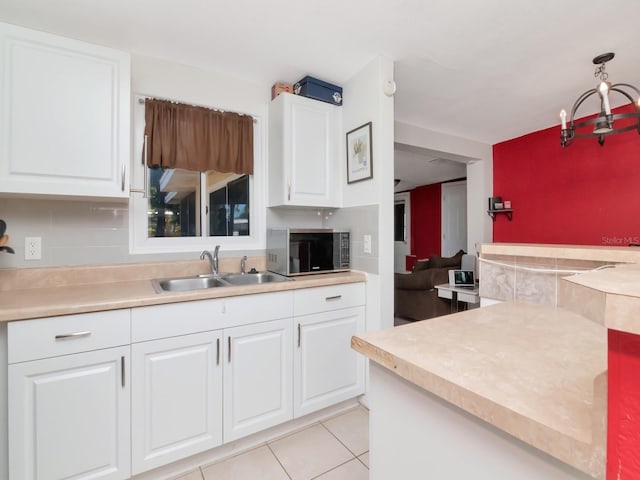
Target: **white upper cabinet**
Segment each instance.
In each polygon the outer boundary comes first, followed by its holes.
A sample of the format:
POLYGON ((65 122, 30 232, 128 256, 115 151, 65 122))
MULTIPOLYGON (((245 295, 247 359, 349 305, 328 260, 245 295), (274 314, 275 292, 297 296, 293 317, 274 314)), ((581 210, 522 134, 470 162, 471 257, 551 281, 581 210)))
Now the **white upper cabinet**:
POLYGON ((27 196, 43 194, 70 197, 127 198, 129 193, 130 123, 130 57, 127 53, 66 38, 0 23, 0 194, 27 196))
POLYGON ((269 206, 340 207, 339 191, 342 177, 339 162, 340 107, 288 93, 283 93, 271 102, 269 112, 269 206))

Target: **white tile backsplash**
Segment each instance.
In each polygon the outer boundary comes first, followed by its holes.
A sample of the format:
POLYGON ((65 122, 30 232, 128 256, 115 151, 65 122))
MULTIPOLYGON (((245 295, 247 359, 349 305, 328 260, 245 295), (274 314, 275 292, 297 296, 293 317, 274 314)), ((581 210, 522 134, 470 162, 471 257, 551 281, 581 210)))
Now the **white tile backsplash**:
MULTIPOLYGON (((71 200, 0 198, 0 217, 7 222, 7 232, 11 238, 10 244, 16 251, 15 255, 0 254, 0 268, 36 268, 54 266, 193 259, 194 252, 169 254, 129 255, 129 211, 127 202, 98 202, 71 200), (42 259, 38 261, 24 261, 24 237, 42 237, 42 259)), ((267 208, 267 223, 272 226, 302 228, 343 228, 351 231, 352 268, 371 273, 378 273, 378 209, 377 205, 337 209, 297 209, 267 208), (372 254, 364 254, 362 239, 365 234, 372 236, 372 254)), ((224 251, 221 256, 244 255, 248 252, 224 251)), ((264 255, 264 251, 252 251, 251 255, 264 255)))
POLYGON ((378 206, 375 205, 344 208, 336 210, 330 218, 325 223, 326 227, 337 228, 344 228, 349 230, 351 234, 351 265, 353 269, 376 274, 378 273, 379 248, 378 215, 378 206), (371 235, 371 246, 372 250, 370 254, 364 252, 364 244, 363 239, 364 235, 371 235))

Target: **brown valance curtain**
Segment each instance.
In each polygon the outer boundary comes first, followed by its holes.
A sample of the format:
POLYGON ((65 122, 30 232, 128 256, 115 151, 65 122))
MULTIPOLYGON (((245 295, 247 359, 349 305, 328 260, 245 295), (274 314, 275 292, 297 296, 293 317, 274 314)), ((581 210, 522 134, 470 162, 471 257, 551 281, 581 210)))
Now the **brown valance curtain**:
POLYGON ((203 172, 211 170, 247 174, 253 174, 253 120, 251 116, 228 112, 223 112, 203 107, 193 106, 156 99, 145 99, 145 134, 148 138, 147 143, 147 165, 151 167, 158 166, 169 169, 184 169, 203 172))

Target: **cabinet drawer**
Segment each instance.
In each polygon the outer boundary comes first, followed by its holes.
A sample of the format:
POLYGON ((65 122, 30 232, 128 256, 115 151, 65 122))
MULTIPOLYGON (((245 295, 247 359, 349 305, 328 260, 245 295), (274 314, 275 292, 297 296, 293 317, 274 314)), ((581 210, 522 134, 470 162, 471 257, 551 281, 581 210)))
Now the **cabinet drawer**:
POLYGON ((296 316, 358 306, 365 304, 365 288, 364 283, 353 283, 305 289, 294 291, 294 315, 296 316))
POLYGON ((14 322, 8 323, 8 364, 82 352, 130 344, 130 309, 118 310, 70 315, 14 322))
POLYGON ((241 296, 143 307, 132 309, 132 343, 214 330, 246 324, 269 320, 292 317, 292 292, 271 293, 241 296))

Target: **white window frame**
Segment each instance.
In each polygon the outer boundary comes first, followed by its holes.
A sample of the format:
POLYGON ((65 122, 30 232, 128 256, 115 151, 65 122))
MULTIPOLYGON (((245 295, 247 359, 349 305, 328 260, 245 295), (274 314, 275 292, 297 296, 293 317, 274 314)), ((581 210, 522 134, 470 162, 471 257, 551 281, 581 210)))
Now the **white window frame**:
MULTIPOLYGON (((148 220, 147 216, 148 200, 140 193, 131 193, 129 201, 129 250, 131 254, 142 254, 196 252, 212 249, 216 245, 220 245, 222 250, 231 251, 262 250, 266 248, 265 232, 266 218, 266 189, 267 181, 266 158, 266 143, 265 120, 260 116, 254 115, 254 173, 250 178, 250 236, 210 237, 147 237, 148 220)), ((146 172, 142 160, 144 140, 144 104, 140 100, 154 95, 135 94, 132 101, 133 129, 133 139, 131 163, 131 186, 135 189, 142 189, 146 172)), ((201 195, 201 202, 206 199, 201 195)), ((207 231, 206 224, 203 229, 207 231)))

